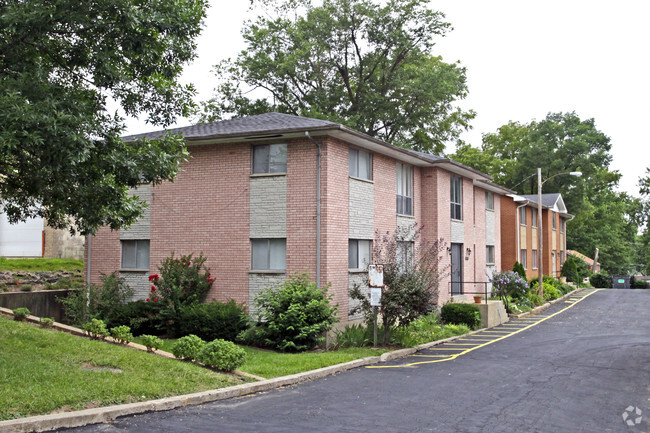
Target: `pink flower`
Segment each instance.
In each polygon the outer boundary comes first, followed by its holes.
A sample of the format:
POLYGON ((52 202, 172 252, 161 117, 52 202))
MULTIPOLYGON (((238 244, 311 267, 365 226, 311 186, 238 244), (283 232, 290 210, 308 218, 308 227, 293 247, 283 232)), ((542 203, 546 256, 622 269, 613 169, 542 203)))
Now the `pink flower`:
POLYGON ((148 298, 147 297, 146 302, 149 302, 151 300, 148 298))
POLYGON ((151 286, 151 291, 150 289, 151 293, 154 293, 156 291, 155 286, 151 286))
POLYGON ((156 302, 157 302, 157 298, 154 298, 153 301, 156 302))

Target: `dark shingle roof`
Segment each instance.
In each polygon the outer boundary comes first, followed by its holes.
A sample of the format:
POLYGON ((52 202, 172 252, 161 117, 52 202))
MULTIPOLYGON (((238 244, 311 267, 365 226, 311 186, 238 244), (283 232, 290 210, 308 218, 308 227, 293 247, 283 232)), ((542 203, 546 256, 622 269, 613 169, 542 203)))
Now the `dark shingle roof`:
POLYGON ((167 132, 175 134, 180 134, 187 139, 196 139, 212 137, 216 138, 230 136, 262 133, 267 134, 282 131, 301 130, 319 128, 339 128, 340 124, 324 120, 309 118, 274 112, 262 114, 191 126, 151 132, 121 137, 125 141, 130 141, 141 138, 154 139, 167 132))
POLYGON ((414 151, 412 150, 410 151, 422 157, 426 158, 430 160, 435 161, 446 159, 446 158, 435 155, 422 152, 418 151, 414 151))
MULTIPOLYGON (((549 208, 553 207, 561 195, 558 193, 549 193, 547 194, 542 194, 542 206, 549 208)), ((537 193, 532 195, 521 195, 525 198, 531 202, 537 204, 538 202, 538 197, 537 193)))

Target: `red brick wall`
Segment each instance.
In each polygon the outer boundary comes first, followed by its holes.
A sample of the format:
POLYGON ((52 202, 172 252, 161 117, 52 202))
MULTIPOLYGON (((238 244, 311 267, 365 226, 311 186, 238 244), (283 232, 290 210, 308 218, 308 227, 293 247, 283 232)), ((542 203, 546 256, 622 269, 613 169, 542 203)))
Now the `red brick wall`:
POLYGON ((396 161, 386 156, 374 153, 373 158, 374 205, 374 223, 375 229, 381 233, 390 232, 394 232, 396 228, 396 161))
POLYGON ((158 265, 173 252, 178 256, 184 254, 202 254, 208 259, 206 263, 215 281, 207 298, 222 300, 235 299, 239 302, 248 302, 248 272, 250 264, 249 217, 249 182, 251 171, 251 152, 250 143, 240 144, 221 144, 189 147, 191 159, 182 165, 182 169, 174 183, 166 182, 152 189, 151 216, 151 271, 155 272, 158 265))
POLYGON ((328 138, 322 148, 323 153, 321 178, 322 186, 322 221, 321 225, 322 237, 321 277, 323 281, 331 283, 330 293, 334 295, 333 302, 339 306, 339 316, 343 321, 348 319, 348 225, 349 219, 348 208, 349 180, 348 145, 338 139, 328 138))
MULTIPOLYGON (((100 276, 103 274, 109 274, 119 269, 121 264, 121 248, 118 231, 112 231, 107 227, 101 227, 91 241, 91 283, 96 284, 100 283, 100 276)), ((87 256, 88 250, 87 245, 84 249, 84 264, 88 263, 87 256)), ((87 277, 87 267, 84 268, 84 282, 87 277)))
POLYGON ((500 201, 500 211, 501 259, 501 266, 496 269, 503 270, 511 270, 517 260, 517 250, 519 247, 517 243, 517 230, 519 230, 519 224, 517 224, 517 205, 511 197, 502 197, 500 201))

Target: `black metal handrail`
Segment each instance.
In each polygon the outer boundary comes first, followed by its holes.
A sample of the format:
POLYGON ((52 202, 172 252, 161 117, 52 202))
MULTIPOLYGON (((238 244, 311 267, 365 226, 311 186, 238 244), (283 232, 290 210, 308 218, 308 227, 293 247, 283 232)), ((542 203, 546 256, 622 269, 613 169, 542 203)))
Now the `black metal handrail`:
POLYGON ((482 296, 485 303, 487 303, 489 294, 488 291, 488 285, 492 283, 489 281, 482 281, 478 282, 470 281, 465 281, 461 282, 449 282, 449 288, 448 292, 450 296, 469 295, 478 295, 482 296), (471 290, 464 290, 465 285, 472 285, 471 290), (477 291, 477 287, 480 287, 481 285, 483 290, 477 291))

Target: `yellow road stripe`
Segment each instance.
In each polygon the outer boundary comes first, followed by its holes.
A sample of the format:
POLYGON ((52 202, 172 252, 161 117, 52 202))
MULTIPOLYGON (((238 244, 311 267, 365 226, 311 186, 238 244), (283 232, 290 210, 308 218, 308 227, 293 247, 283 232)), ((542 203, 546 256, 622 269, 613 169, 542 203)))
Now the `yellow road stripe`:
POLYGON ((453 355, 412 355, 410 356, 419 357, 441 357, 443 358, 451 356, 453 355))
MULTIPOLYGON (((447 358, 443 359, 417 362, 407 364, 399 365, 375 366, 368 366, 365 368, 374 368, 378 369, 385 368, 394 368, 415 366, 416 365, 443 362, 455 359, 463 355, 509 337, 530 328, 567 310, 575 306, 579 302, 603 289, 597 289, 582 297, 579 301, 568 306, 557 312, 545 317, 538 322, 525 327, 503 336, 476 346, 466 349, 459 353, 451 355, 447 358)), ((445 349, 448 350, 463 350, 459 348, 457 349, 445 349)), ((436 350, 436 348, 431 348, 430 350, 436 350)), ((482 331, 486 333, 491 331, 482 331)), ((437 350, 446 350, 441 348, 437 350)))

